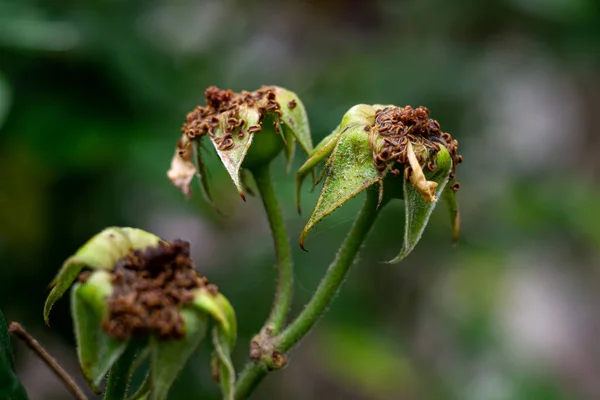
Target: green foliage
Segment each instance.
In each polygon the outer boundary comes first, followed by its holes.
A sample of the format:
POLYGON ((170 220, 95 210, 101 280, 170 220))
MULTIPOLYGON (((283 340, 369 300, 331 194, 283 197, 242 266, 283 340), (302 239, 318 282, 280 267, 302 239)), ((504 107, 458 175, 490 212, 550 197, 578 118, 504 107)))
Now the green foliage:
POLYGON ((0 310, 0 398, 8 400, 28 400, 27 394, 15 372, 14 360, 11 341, 6 321, 2 312, 0 310))

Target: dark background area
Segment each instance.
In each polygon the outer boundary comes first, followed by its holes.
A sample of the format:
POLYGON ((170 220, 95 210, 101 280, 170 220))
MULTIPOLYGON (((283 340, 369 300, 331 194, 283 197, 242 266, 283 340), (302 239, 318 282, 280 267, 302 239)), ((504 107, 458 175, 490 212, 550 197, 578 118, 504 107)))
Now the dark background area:
MULTIPOLYGON (((190 240, 198 270, 219 286, 237 310, 240 330, 235 360, 239 369, 247 357, 249 340, 267 316, 274 286, 272 239, 258 198, 243 203, 216 157, 210 158, 211 183, 226 217, 218 216, 198 195, 187 201, 165 176, 185 113, 202 102, 206 86, 253 90, 264 84, 277 84, 297 92, 307 108, 315 145, 338 124, 345 110, 358 103, 427 106, 443 128, 457 138, 465 161, 457 170, 463 226, 460 242, 453 248, 446 210, 440 205, 415 251, 399 265, 382 264, 400 251, 404 211, 400 202, 387 206, 327 316, 291 355, 289 367, 268 377, 253 399, 358 399, 563 400, 600 398, 600 300, 600 173, 598 113, 600 109, 600 3, 596 0, 408 0, 404 1, 332 0, 246 1, 0 0, 0 306, 8 319, 21 321, 81 383, 67 298, 58 303, 48 328, 43 325, 42 310, 49 283, 63 261, 90 237, 108 225, 136 226, 167 238, 190 240)), ((309 253, 302 253, 295 242, 319 191, 304 195, 305 216, 297 216, 293 202, 293 175, 286 175, 282 158, 272 164, 296 256, 296 311, 311 295, 358 210, 361 200, 353 201, 319 224, 306 243, 309 253)), ((42 363, 21 344, 16 347, 17 367, 32 400, 68 398, 68 393, 42 363)), ((207 344, 192 360, 172 391, 172 399, 219 398, 218 387, 210 379, 207 344)), ((298 151, 295 168, 305 159, 298 151)))

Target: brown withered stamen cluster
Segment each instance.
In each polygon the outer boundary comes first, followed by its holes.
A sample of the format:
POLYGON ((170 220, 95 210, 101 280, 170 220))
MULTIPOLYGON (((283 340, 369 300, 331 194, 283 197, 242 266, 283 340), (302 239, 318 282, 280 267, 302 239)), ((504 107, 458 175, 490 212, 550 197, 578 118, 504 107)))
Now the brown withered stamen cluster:
MULTIPOLYGON (((451 155, 453 163, 450 175, 450 181, 455 178, 456 165, 462 162, 462 156, 458 154, 458 141, 453 139, 449 133, 442 132, 437 121, 429 118, 430 110, 422 106, 413 109, 410 105, 405 107, 388 107, 376 111, 375 118, 375 123, 373 127, 365 126, 365 130, 383 139, 383 144, 374 138, 370 140, 375 166, 378 170, 383 171, 392 166, 391 173, 397 175, 401 172, 393 165, 397 163, 407 165, 407 147, 409 140, 416 149, 426 149, 427 152, 415 151, 419 163, 423 163, 425 159, 439 151, 441 145, 445 146, 451 155)), ((434 162, 429 161, 426 167, 433 172, 437 167, 434 162)), ((456 191, 460 187, 457 181, 451 188, 456 191)), ((410 168, 406 170, 410 175, 410 168)))
POLYGON ((207 135, 211 137, 221 151, 229 150, 234 146, 233 135, 237 135, 241 139, 246 134, 252 134, 262 130, 261 122, 267 113, 272 113, 276 115, 274 124, 275 132, 279 133, 279 125, 278 120, 281 115, 281 106, 276 100, 275 87, 264 86, 253 92, 242 91, 241 93, 235 93, 230 90, 222 90, 212 86, 205 90, 206 106, 198 106, 188 114, 181 130, 190 140, 207 135), (240 110, 242 106, 256 107, 259 114, 259 123, 252 125, 245 130, 243 128, 246 122, 240 115, 240 110), (219 137, 215 137, 215 129, 221 125, 224 134, 219 137))
POLYGON ((128 256, 119 261, 111 272, 111 279, 114 292, 108 300, 108 313, 101 326, 110 337, 120 340, 127 340, 133 336, 155 334, 160 340, 177 339, 185 336, 185 325, 179 310, 180 305, 193 301, 193 290, 206 286, 211 290, 217 290, 206 279, 199 276, 189 255, 189 243, 177 240, 172 243, 161 243, 155 247, 149 247, 143 250, 135 250, 128 256))

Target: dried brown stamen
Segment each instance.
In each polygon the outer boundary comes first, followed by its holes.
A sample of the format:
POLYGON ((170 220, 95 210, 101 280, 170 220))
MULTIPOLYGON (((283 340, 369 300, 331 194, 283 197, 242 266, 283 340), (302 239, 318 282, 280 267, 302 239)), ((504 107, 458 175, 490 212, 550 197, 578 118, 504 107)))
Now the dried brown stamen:
MULTIPOLYGON (((276 99, 275 87, 264 86, 253 92, 242 91, 241 93, 235 93, 230 90, 222 90, 212 86, 205 90, 206 106, 198 106, 186 115, 186 120, 182 126, 181 130, 190 141, 205 135, 209 135, 216 141, 220 138, 215 138, 215 129, 219 127, 222 115, 223 137, 218 141, 219 150, 224 151, 234 147, 233 140, 225 139, 227 135, 236 135, 240 138, 244 138, 245 132, 241 128, 247 123, 241 116, 242 107, 256 107, 259 113, 259 121, 263 120, 264 116, 268 113, 274 114, 276 122, 282 115, 280 103, 276 99)), ((254 133, 263 129, 259 123, 247 129, 246 133, 254 133)), ((292 110, 298 104, 292 99, 287 105, 292 110)))
MULTIPOLYGON (((432 155, 440 151, 440 144, 444 145, 452 158, 452 168, 450 174, 450 179, 454 179, 457 164, 462 163, 462 156, 458 154, 458 141, 454 140, 451 135, 440 130, 440 124, 435 120, 429 118, 430 110, 421 106, 414 109, 410 106, 403 107, 388 107, 376 111, 374 128, 371 132, 372 137, 370 141, 375 167, 380 171, 384 171, 389 168, 393 168, 395 164, 407 164, 407 149, 409 141, 415 150, 415 156, 420 165, 428 159, 427 155, 432 155)), ((434 161, 428 161, 426 165, 430 171, 434 171, 437 166, 434 161)))
POLYGON ((113 287, 113 294, 108 300, 108 314, 101 325, 109 336, 119 340, 126 340, 134 336, 152 334, 163 340, 181 338, 185 333, 185 326, 179 310, 182 305, 192 301, 194 290, 208 285, 206 278, 202 278, 194 269, 193 263, 189 256, 189 243, 182 241, 175 241, 171 243, 161 243, 157 246, 135 251, 120 261, 111 272, 111 279, 113 287))

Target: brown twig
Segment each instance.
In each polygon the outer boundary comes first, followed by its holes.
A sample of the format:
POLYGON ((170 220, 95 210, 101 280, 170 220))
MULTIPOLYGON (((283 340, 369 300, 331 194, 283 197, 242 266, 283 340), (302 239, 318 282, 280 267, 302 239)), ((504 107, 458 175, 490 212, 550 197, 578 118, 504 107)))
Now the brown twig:
POLYGON ((86 396, 67 372, 59 365, 55 359, 51 357, 41 345, 30 335, 26 331, 18 322, 11 322, 9 326, 9 332, 25 342, 49 367, 63 382, 77 400, 87 400, 86 396))

